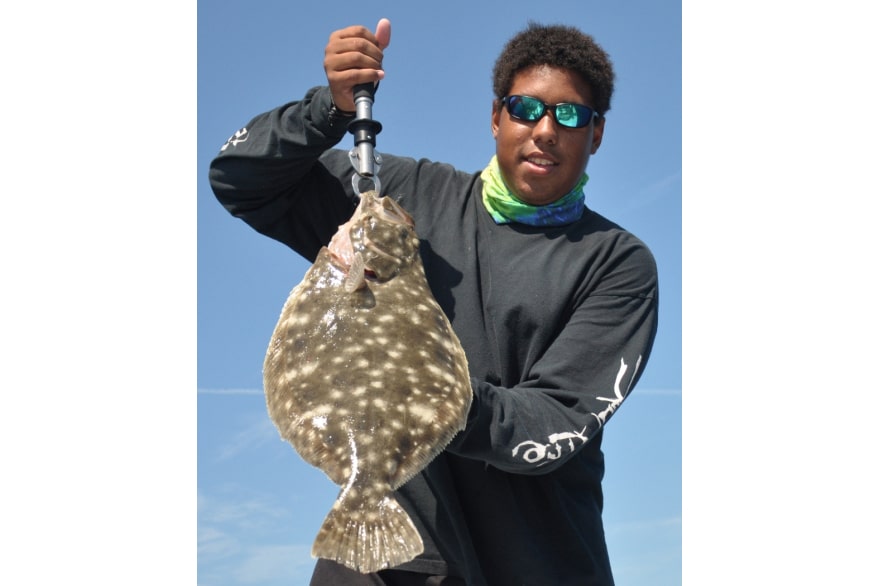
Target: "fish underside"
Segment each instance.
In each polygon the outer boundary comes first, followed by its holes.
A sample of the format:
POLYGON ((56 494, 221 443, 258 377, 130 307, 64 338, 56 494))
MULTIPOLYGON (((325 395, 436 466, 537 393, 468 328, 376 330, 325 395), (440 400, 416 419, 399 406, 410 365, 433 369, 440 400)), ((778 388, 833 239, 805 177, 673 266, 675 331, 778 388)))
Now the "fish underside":
POLYGON ((269 344, 264 364, 264 383, 268 412, 280 433, 308 463, 324 471, 341 489, 313 543, 312 556, 333 560, 364 574, 406 563, 423 552, 423 542, 408 514, 396 500, 392 492, 428 465, 463 427, 473 398, 466 357, 458 339, 429 289, 418 249, 419 242, 410 216, 394 201, 373 191, 364 194, 352 218, 338 229, 329 246, 321 249, 314 263, 288 297, 269 344))

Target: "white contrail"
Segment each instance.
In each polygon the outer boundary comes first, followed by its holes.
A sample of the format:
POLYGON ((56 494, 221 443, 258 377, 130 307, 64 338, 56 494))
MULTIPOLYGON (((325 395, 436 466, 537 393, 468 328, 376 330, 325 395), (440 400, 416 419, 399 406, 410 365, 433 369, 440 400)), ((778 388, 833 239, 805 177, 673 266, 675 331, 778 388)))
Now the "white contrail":
POLYGON ((197 390, 198 394, 228 395, 262 395, 263 391, 260 389, 207 389, 199 388, 197 390))

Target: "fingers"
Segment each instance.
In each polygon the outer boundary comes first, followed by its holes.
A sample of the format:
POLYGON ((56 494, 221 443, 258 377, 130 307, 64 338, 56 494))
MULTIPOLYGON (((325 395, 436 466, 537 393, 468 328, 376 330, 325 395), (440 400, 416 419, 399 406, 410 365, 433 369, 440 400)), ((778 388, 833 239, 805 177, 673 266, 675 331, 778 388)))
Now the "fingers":
POLYGON ((332 33, 325 49, 324 67, 334 102, 339 109, 354 111, 353 87, 359 84, 379 81, 385 77, 382 67, 383 51, 390 43, 390 23, 386 18, 378 22, 375 35, 365 27, 357 25, 345 28, 332 33))
POLYGON ((377 24, 375 35, 378 45, 382 50, 389 46, 391 34, 391 24, 389 20, 383 17, 377 24))

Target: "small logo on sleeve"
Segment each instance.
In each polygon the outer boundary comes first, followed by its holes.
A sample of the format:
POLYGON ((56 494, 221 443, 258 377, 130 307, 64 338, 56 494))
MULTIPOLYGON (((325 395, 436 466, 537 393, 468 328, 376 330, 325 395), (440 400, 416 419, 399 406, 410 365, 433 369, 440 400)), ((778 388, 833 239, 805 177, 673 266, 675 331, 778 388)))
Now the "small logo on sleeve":
POLYGON ((221 152, 226 150, 230 146, 237 146, 241 142, 245 142, 248 137, 248 131, 246 127, 235 132, 225 143, 220 150, 221 152))

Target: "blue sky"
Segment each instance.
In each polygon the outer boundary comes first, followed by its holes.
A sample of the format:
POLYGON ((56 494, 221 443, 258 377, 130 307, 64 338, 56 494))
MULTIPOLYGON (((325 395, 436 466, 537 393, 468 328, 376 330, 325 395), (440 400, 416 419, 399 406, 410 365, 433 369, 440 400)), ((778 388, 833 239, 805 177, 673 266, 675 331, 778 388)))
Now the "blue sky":
POLYGON ((200 2, 198 20, 198 581, 201 586, 306 585, 314 562, 309 555, 311 543, 338 490, 320 471, 305 464, 289 445, 281 441, 267 415, 260 385, 264 352, 285 299, 309 265, 285 247, 260 235, 232 217, 215 201, 207 181, 207 166, 225 140, 254 115, 302 96, 310 86, 326 83, 322 67, 323 50, 330 32, 353 23, 374 26, 382 16, 392 20, 392 37, 385 59, 386 78, 377 93, 373 116, 384 125, 376 144, 378 151, 433 159, 474 171, 483 168, 495 150, 489 127, 492 65, 504 42, 530 20, 571 23, 594 35, 613 58, 618 82, 602 146, 590 163, 587 204, 631 230, 648 244, 656 256, 660 277, 660 325, 652 357, 636 391, 609 423, 604 444, 607 460, 605 525, 612 563, 621 586, 681 584, 681 389, 682 385, 681 330, 681 124, 681 4, 650 1, 605 3, 564 0, 547 4, 518 1, 495 3, 344 2, 303 8, 300 3, 256 0, 249 2, 200 2))

